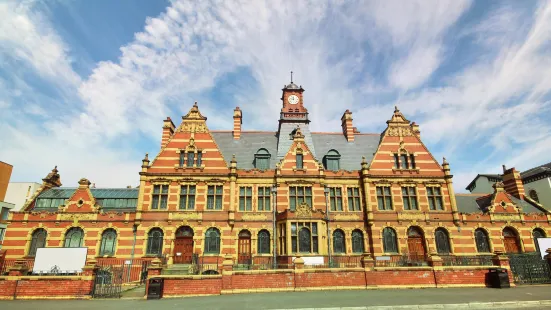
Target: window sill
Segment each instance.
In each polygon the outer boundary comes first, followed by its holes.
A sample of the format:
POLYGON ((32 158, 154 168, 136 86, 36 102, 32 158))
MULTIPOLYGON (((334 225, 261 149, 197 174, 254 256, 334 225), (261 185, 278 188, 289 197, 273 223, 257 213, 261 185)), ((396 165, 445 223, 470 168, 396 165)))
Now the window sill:
POLYGON ((419 168, 411 169, 392 168, 393 172, 397 172, 402 173, 406 172, 413 173, 417 173, 417 175, 420 171, 420 169, 419 168))
POLYGON ((201 165, 200 167, 191 167, 175 165, 174 169, 177 171, 203 171, 205 167, 205 165, 201 165))
POLYGON ((207 256, 212 257, 221 256, 221 254, 219 253, 203 253, 203 256, 207 256))

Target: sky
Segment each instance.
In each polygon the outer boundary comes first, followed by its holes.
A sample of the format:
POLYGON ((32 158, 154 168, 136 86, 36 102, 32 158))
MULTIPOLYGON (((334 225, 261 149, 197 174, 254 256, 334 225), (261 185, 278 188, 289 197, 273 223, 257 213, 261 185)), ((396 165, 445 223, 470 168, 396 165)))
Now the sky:
POLYGON ((18 1, 0 0, 0 160, 14 165, 11 182, 38 182, 57 164, 64 186, 76 186, 79 179, 85 176, 99 187, 138 186, 141 161, 145 153, 158 154, 163 120, 169 115, 177 124, 196 100, 211 130, 232 130, 233 110, 237 105, 244 111, 243 130, 277 130, 281 91, 293 70, 295 82, 305 88, 305 104, 309 111, 312 131, 341 131, 340 118, 346 108, 353 112, 354 126, 364 133, 381 133, 396 105, 408 119, 419 124, 422 140, 440 163, 443 156, 450 162, 456 191, 460 192, 479 173, 501 173, 501 164, 525 170, 551 161, 551 1, 466 1, 459 0, 309 1, 261 0, 242 1, 80 0, 18 1))

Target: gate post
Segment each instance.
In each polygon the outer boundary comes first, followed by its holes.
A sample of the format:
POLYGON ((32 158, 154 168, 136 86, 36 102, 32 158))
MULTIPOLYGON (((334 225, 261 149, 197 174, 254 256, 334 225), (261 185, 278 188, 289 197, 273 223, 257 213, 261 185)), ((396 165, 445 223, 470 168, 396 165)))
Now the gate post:
POLYGON ((222 291, 231 291, 232 289, 232 285, 233 267, 234 263, 233 258, 231 254, 226 254, 222 263, 222 291))
POLYGON ((82 280, 84 281, 88 281, 89 285, 88 286, 88 293, 91 297, 94 294, 96 275, 98 268, 98 267, 97 263, 95 259, 91 259, 86 262, 86 264, 82 269, 82 280))
POLYGON ((551 248, 549 248, 546 250, 546 254, 547 253, 545 257, 551 269, 551 248))
POLYGON ((509 281, 511 284, 511 286, 514 286, 514 279, 511 268, 510 263, 509 257, 505 255, 504 251, 503 251, 498 250, 494 251, 494 256, 492 257, 492 261, 495 266, 506 269, 509 277, 509 281))

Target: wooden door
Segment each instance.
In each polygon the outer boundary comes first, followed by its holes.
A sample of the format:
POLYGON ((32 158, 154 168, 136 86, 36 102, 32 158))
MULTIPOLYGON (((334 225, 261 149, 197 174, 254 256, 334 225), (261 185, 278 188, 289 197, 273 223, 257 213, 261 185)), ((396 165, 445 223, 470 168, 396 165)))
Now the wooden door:
POLYGON ((181 237, 175 239, 174 254, 173 253, 174 259, 174 264, 188 264, 192 263, 193 245, 193 237, 181 237))
POLYGON ((409 237, 408 238, 408 250, 409 254, 412 259, 424 259, 426 253, 425 248, 423 242, 423 238, 420 236, 411 236, 409 237))
POLYGON ((239 238, 238 243, 238 264, 250 264, 251 262, 251 242, 250 238, 239 238))
POLYGON ((518 253, 520 252, 517 240, 517 238, 513 236, 505 236, 504 239, 505 252, 508 253, 518 253))

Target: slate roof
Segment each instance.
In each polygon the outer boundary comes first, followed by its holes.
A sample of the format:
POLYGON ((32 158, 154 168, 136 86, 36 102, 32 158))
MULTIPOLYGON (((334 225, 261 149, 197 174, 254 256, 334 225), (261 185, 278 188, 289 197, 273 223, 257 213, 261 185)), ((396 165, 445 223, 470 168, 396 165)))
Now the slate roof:
POLYGON ((459 212, 464 213, 468 213, 483 212, 482 208, 480 206, 477 202, 477 198, 484 196, 484 194, 479 195, 471 194, 457 194, 455 195, 457 207, 459 212))
MULTIPOLYGON (((493 194, 457 194, 455 195, 458 211, 464 213, 486 212, 486 211, 490 205, 493 198, 493 194)), ((521 207, 523 213, 544 213, 540 209, 528 202, 507 194, 513 203, 521 207)))
MULTIPOLYGON (((138 199, 138 195, 139 189, 137 188, 91 188, 90 190, 95 199, 101 199, 138 199)), ((38 198, 60 198, 66 199, 70 198, 77 188, 70 188, 52 188, 45 191, 40 194, 38 198)))
POLYGON ((546 173, 550 175, 551 175, 551 163, 549 163, 529 169, 523 172, 521 172, 521 177, 523 180, 530 178, 539 174, 543 174, 546 173))
MULTIPOLYGON (((240 169, 254 169, 254 154, 261 148, 265 148, 271 154, 270 165, 270 169, 275 169, 277 162, 287 153, 291 146, 292 140, 288 139, 290 132, 285 135, 282 131, 279 148, 278 150, 278 138, 276 132, 242 132, 239 140, 234 140, 231 131, 212 131, 211 133, 222 154, 228 165, 234 153, 237 161, 237 167, 240 169), (279 155, 281 150, 281 158, 279 155)), ((369 163, 379 144, 380 138, 380 134, 355 134, 355 142, 347 142, 346 138, 340 133, 312 133, 308 132, 309 139, 306 138, 306 131, 301 131, 305 136, 305 142, 315 155, 317 159, 321 162, 324 156, 329 150, 334 149, 341 155, 340 164, 340 168, 346 170, 359 170, 363 155, 369 163)), ((290 128, 294 129, 296 126, 290 128)))

